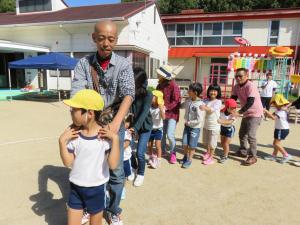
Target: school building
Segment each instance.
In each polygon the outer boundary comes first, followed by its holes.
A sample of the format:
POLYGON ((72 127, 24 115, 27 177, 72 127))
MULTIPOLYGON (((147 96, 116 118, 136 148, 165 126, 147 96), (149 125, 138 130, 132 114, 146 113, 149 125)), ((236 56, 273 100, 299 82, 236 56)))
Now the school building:
MULTIPOLYGON (((8 88, 8 62, 43 54, 50 52, 60 52, 78 58, 96 51, 95 44, 92 39, 92 33, 94 29, 94 25, 97 21, 105 19, 114 20, 118 27, 119 36, 116 48, 116 53, 125 57, 132 63, 133 67, 143 67, 153 78, 155 69, 161 65, 167 63, 168 57, 168 41, 159 15, 154 1, 138 2, 88 6, 78 7, 70 7, 62 0, 16 0, 16 12, 4 13, 0 13, 0 88, 8 88)), ((56 71, 45 71, 28 69, 22 70, 13 70, 11 74, 12 80, 12 88, 21 88, 28 84, 30 84, 37 88, 41 88, 49 90, 57 88, 56 71)), ((72 72, 68 71, 62 71, 60 77, 59 85, 61 90, 70 90, 72 72)))
POLYGON ((207 13, 200 9, 192 10, 184 10, 178 14, 167 14, 161 16, 170 45, 168 62, 172 65, 177 74, 177 79, 185 79, 208 83, 212 81, 211 76, 218 80, 221 85, 223 83, 232 84, 228 79, 233 79, 235 73, 228 70, 227 66, 229 57, 232 53, 239 52, 247 55, 268 55, 270 47, 277 46, 284 46, 289 47, 294 50, 293 54, 289 57, 294 58, 298 57, 299 34, 300 28, 300 8, 290 9, 278 9, 247 11, 229 12, 207 13), (241 46, 233 39, 236 37, 241 37, 250 42, 251 46, 241 46))

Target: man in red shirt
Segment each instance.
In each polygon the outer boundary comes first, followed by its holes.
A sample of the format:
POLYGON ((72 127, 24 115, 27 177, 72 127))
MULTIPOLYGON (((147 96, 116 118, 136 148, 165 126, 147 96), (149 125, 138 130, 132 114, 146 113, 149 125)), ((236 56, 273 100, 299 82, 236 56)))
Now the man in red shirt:
POLYGON ((159 83, 157 89, 163 92, 166 111, 165 114, 166 119, 164 121, 163 131, 162 148, 163 152, 166 152, 166 135, 169 141, 170 159, 170 164, 174 164, 177 162, 175 149, 176 143, 175 136, 176 124, 179 119, 179 114, 181 98, 180 90, 178 86, 173 79, 175 78, 175 74, 173 72, 171 66, 165 65, 156 70, 159 77, 159 83))

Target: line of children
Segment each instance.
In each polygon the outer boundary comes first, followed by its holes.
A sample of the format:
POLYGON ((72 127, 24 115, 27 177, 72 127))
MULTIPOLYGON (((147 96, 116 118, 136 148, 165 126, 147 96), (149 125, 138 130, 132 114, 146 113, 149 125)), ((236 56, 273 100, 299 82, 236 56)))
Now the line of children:
MULTIPOLYGON (((128 181, 133 181, 135 176, 132 170, 131 160, 132 156, 132 150, 131 145, 132 139, 132 135, 129 129, 132 126, 133 122, 133 116, 132 114, 128 114, 125 120, 124 124, 126 131, 125 129, 124 144, 124 150, 123 165, 125 177, 128 181)), ((126 182, 125 180, 124 187, 122 193, 121 199, 124 200, 126 197, 126 190, 125 188, 126 182)))
POLYGON ((221 143, 224 153, 224 155, 220 157, 219 163, 224 163, 227 161, 230 147, 229 149, 230 144, 235 132, 235 126, 233 125, 236 120, 236 117, 234 116, 237 106, 237 102, 233 99, 226 99, 224 103, 226 105, 225 106, 221 111, 220 117, 218 121, 221 125, 221 129, 220 133, 221 137, 221 143))
POLYGON ((205 105, 200 106, 200 109, 205 111, 206 112, 204 125, 203 132, 203 144, 206 146, 207 150, 205 154, 203 156, 203 164, 206 165, 210 165, 214 163, 214 159, 213 158, 215 150, 217 146, 218 139, 220 132, 220 125, 218 122, 218 120, 220 116, 220 111, 222 106, 221 95, 221 88, 217 85, 210 85, 208 88, 207 92, 207 96, 208 98, 204 101, 205 105))
POLYGON ((288 136, 289 132, 288 114, 286 106, 289 104, 289 101, 285 99, 283 95, 281 94, 277 94, 272 98, 271 103, 276 107, 276 111, 273 113, 268 112, 270 111, 264 110, 264 111, 268 117, 274 120, 275 120, 274 140, 273 143, 274 150, 271 156, 267 156, 263 158, 266 160, 276 161, 278 152, 280 152, 283 156, 283 158, 278 162, 283 163, 285 163, 289 161, 292 157, 292 156, 287 153, 287 152, 281 144, 281 141, 286 139, 285 138, 288 136))
POLYGON ((163 121, 165 118, 165 109, 164 105, 163 94, 160 90, 155 90, 151 92, 153 93, 152 104, 150 110, 150 111, 152 118, 153 125, 151 133, 148 144, 148 151, 150 156, 149 163, 152 168, 155 169, 159 167, 161 163, 162 151, 161 143, 163 134, 163 121), (153 147, 155 141, 156 153, 154 152, 153 147))
POLYGON ((189 168, 192 163, 192 159, 196 149, 200 135, 200 131, 202 126, 202 122, 204 118, 204 112, 200 110, 200 106, 204 105, 204 104, 200 97, 203 91, 201 83, 194 83, 189 85, 188 94, 189 96, 182 105, 183 108, 185 108, 185 114, 184 119, 185 123, 183 134, 182 141, 184 152, 184 156, 182 160, 182 168, 189 168))

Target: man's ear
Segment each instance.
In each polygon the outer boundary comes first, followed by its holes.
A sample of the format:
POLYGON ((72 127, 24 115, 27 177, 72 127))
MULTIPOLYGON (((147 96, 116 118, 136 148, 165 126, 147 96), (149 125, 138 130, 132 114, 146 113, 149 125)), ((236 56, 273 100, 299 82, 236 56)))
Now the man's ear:
POLYGON ((92 34, 92 38, 95 43, 96 43, 96 33, 94 31, 92 34))

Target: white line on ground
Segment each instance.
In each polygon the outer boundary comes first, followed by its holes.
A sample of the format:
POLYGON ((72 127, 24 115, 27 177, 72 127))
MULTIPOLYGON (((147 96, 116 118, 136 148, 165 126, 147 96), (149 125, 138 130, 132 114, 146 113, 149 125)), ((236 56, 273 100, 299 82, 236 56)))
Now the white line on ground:
POLYGON ((21 140, 8 142, 0 143, 0 146, 10 145, 12 144, 16 144, 30 142, 36 142, 43 141, 47 140, 56 139, 59 137, 57 136, 53 137, 46 137, 36 138, 32 138, 21 140))

